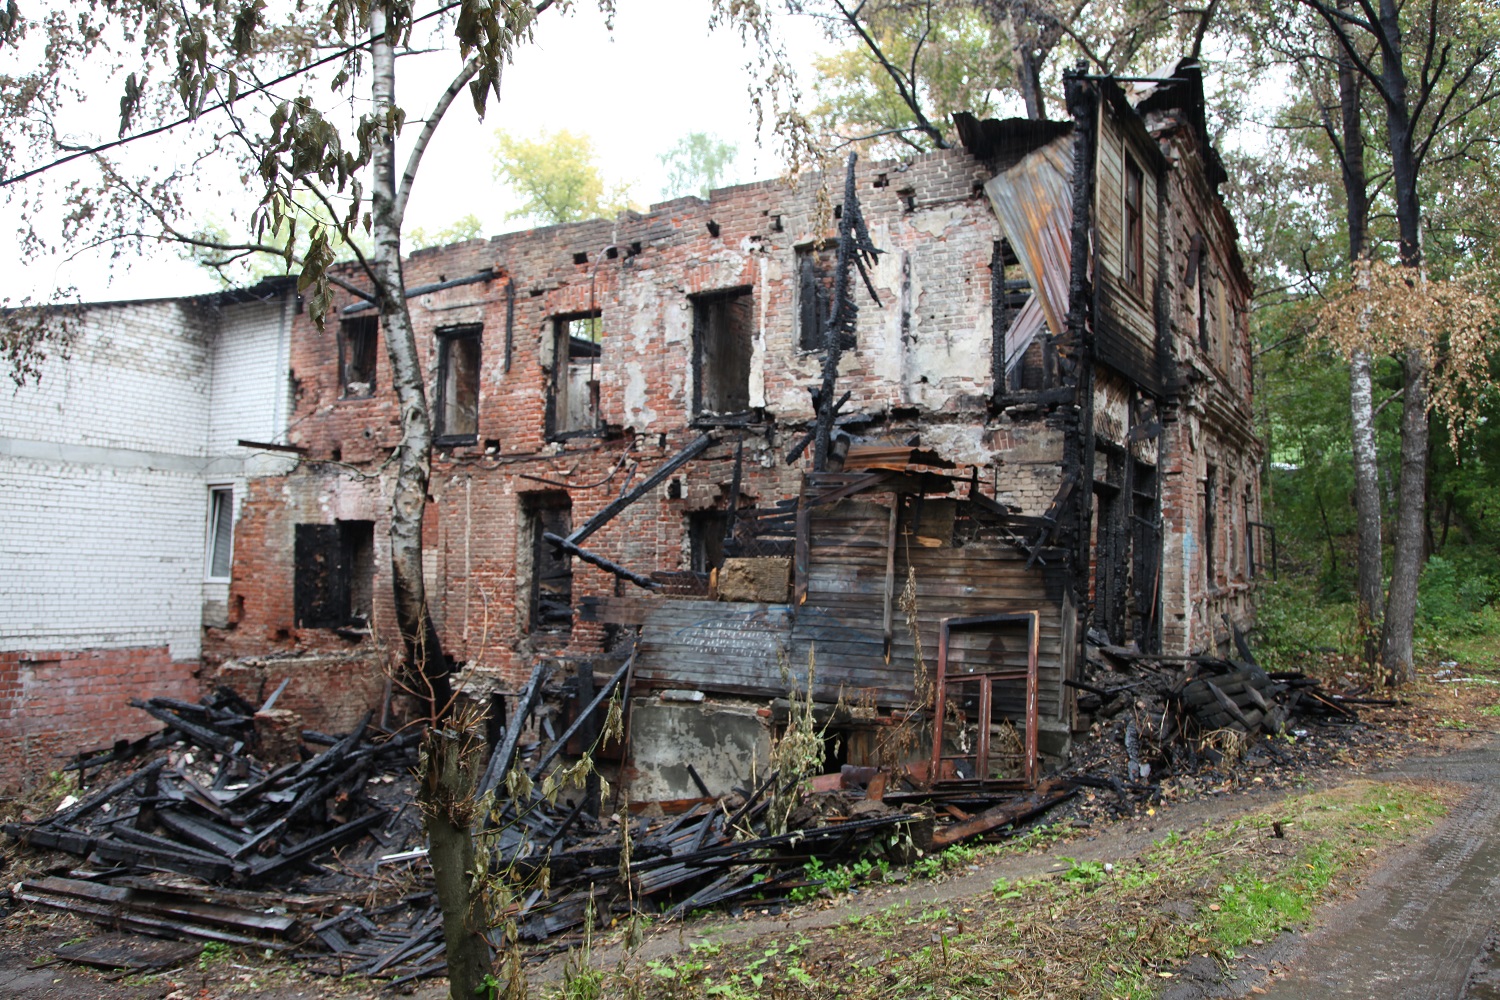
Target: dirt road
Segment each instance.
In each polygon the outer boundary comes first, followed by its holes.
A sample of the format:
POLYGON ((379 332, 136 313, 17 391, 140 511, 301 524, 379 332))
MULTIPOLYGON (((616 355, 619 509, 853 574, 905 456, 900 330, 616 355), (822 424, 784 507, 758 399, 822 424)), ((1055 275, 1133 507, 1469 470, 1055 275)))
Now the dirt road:
POLYGON ((1248 958, 1235 981, 1213 985, 1186 986, 1168 991, 1168 1000, 1188 1000, 1193 997, 1243 997, 1253 992, 1270 1000, 1347 997, 1404 1000, 1500 1000, 1500 961, 1496 955, 1496 929, 1500 919, 1500 740, 1491 740, 1442 757, 1409 759, 1387 773, 1387 777, 1461 783, 1471 788, 1467 797, 1429 836, 1388 860, 1350 901, 1326 909, 1314 929, 1304 934, 1288 934, 1248 958), (1282 976, 1267 975, 1276 966, 1287 971, 1282 976))

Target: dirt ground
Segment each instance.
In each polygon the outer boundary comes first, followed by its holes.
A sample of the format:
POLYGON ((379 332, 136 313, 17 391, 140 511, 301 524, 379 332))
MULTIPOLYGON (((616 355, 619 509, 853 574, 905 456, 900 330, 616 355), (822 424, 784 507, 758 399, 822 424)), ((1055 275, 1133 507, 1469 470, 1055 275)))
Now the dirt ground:
MULTIPOLYGON (((989 906, 996 878, 1016 879, 1057 869, 1059 856, 1100 862, 1138 856, 1171 831, 1185 831, 1265 807, 1295 790, 1336 784, 1354 775, 1459 782, 1469 795, 1431 835, 1390 856, 1364 882, 1321 910, 1310 928, 1269 941, 1228 972, 1213 962, 1182 970, 1164 998, 1247 996, 1467 997, 1471 1000, 1500 1000, 1500 902, 1500 719, 1483 711, 1500 700, 1500 687, 1434 683, 1429 679, 1407 693, 1404 707, 1367 711, 1360 727, 1326 727, 1302 738, 1317 754, 1254 756, 1222 775, 1165 782, 1160 799, 1121 816, 1109 793, 1077 799, 1069 815, 1049 815, 1044 821, 1068 826, 1066 837, 1035 851, 986 859, 940 879, 868 884, 847 894, 778 911, 749 909, 654 928, 633 955, 638 960, 665 959, 686 951, 690 942, 708 938, 725 945, 809 932, 899 903, 989 906)), ((204 1000, 223 997, 301 998, 390 996, 380 983, 306 975, 296 964, 268 955, 214 950, 161 973, 120 977, 56 961, 54 949, 102 930, 76 918, 17 909, 0 919, 0 996, 23 998, 99 997, 103 1000, 204 1000)), ((544 996, 560 976, 565 957, 557 954, 533 967, 533 996, 544 996)), ((624 956, 619 941, 607 934, 594 944, 593 963, 612 968, 624 956)), ((424 1000, 446 997, 446 983, 435 979, 414 990, 424 1000)), ((14 856, 7 863, 7 883, 21 878, 14 856)))

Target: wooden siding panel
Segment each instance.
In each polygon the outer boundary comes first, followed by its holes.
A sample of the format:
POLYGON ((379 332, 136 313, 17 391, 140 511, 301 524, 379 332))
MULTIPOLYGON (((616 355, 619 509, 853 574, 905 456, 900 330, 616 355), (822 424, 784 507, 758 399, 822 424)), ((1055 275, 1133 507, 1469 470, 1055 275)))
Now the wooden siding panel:
MULTIPOLYGON (((880 504, 847 502, 812 511, 806 602, 799 606, 645 598, 606 598, 588 613, 601 619, 642 622, 634 679, 643 687, 686 687, 716 693, 774 697, 787 695, 783 664, 799 686, 805 684, 809 653, 815 654, 814 694, 821 701, 870 697, 887 708, 907 705, 912 697, 914 651, 902 613, 895 613, 888 663, 883 629, 889 508, 880 504)), ((912 544, 910 533, 898 537, 893 588, 897 594, 904 588, 909 566, 917 572, 919 629, 929 670, 935 670, 940 622, 944 618, 1039 610, 1040 709, 1043 718, 1062 719, 1067 707, 1061 683, 1063 665, 1072 659, 1065 648, 1066 627, 1058 598, 1049 599, 1045 573, 1039 568, 1026 569, 1024 556, 1002 542, 987 542, 929 547, 912 544)), ((951 670, 1024 670, 1026 663, 1025 635, 985 632, 959 634, 950 650, 951 670)), ((951 537, 957 503, 929 500, 923 505, 921 531, 931 537, 951 537)), ((1021 709, 1008 691, 1001 697, 1007 711, 1021 709)))

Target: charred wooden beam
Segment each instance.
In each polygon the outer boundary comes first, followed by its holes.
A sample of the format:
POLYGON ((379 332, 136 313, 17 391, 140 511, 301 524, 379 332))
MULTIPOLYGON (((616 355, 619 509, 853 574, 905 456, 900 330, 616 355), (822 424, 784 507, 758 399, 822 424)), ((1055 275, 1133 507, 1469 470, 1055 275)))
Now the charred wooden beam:
POLYGON ((475 792, 476 801, 496 788, 509 770, 515 758, 520 736, 526 720, 540 698, 543 687, 552 672, 552 664, 540 661, 534 669, 531 678, 516 699, 511 708, 511 715, 503 738, 493 753, 475 792))
POLYGON ((630 671, 636 658, 633 650, 627 660, 604 685, 568 728, 554 741, 553 745, 528 774, 534 780, 541 776, 545 769, 562 751, 569 740, 592 719, 593 715, 606 702, 630 671))
POLYGON ((841 210, 837 257, 831 306, 831 315, 825 331, 822 383, 817 395, 817 420, 814 447, 814 471, 826 471, 829 455, 830 443, 837 407, 835 396, 840 358, 846 343, 851 343, 856 330, 858 308, 851 286, 851 271, 857 270, 873 300, 880 305, 869 275, 869 268, 873 266, 880 251, 874 245, 869 235, 858 200, 856 174, 857 153, 850 152, 847 162, 845 188, 841 210))
POLYGON ((618 514, 647 493, 688 462, 700 455, 718 440, 718 433, 709 430, 689 444, 628 493, 607 505, 585 523, 570 534, 565 541, 576 546, 602 527, 618 514))
POLYGON ((551 532, 543 532, 543 540, 557 548, 574 556, 584 562, 602 569, 643 589, 654 590, 660 589, 661 583, 636 573, 602 556, 581 548, 573 542, 551 532))

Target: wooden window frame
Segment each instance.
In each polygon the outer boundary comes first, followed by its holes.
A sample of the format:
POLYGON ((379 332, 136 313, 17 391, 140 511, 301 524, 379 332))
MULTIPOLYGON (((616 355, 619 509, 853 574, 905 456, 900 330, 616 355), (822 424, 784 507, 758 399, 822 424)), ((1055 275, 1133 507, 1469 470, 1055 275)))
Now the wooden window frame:
POLYGON ((482 381, 481 373, 483 357, 482 344, 483 324, 466 324, 438 329, 435 334, 438 346, 438 362, 435 391, 434 426, 434 444, 441 446, 475 444, 478 438, 478 412, 482 381), (476 353, 473 375, 474 408, 474 427, 472 431, 454 432, 448 426, 448 385, 453 351, 456 343, 474 341, 476 353))
POLYGON ((1145 275, 1146 271, 1144 230, 1145 226, 1144 202, 1145 182, 1145 172, 1135 158, 1127 148, 1123 153, 1124 171, 1122 194, 1122 284, 1144 298, 1145 293, 1145 275))

